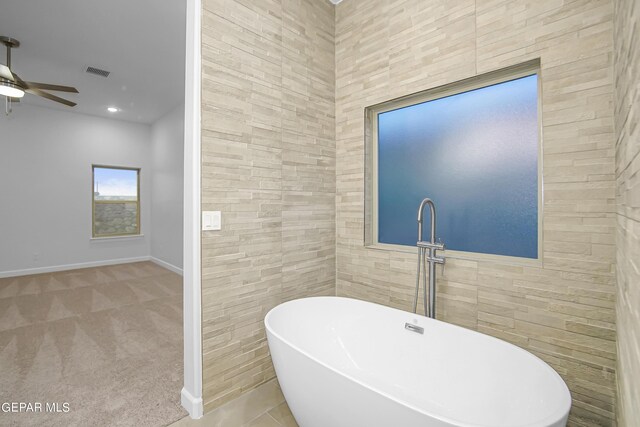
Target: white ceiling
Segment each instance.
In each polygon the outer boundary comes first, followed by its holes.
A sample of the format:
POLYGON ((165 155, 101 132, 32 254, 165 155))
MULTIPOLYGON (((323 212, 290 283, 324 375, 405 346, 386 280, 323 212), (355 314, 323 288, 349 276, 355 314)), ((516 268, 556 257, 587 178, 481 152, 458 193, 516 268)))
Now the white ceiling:
MULTIPOLYGON (((0 35, 13 37, 21 42, 21 46, 12 51, 12 68, 23 80, 73 86, 79 90, 80 94, 53 93, 78 103, 73 109, 29 94, 25 95, 22 102, 83 113, 143 123, 152 123, 183 101, 186 0, 0 0, 0 35), (108 79, 85 73, 87 65, 111 71, 108 79), (108 105, 122 109, 117 113, 107 113, 108 105)), ((0 46, 0 63, 5 63, 4 46, 0 46)), ((20 105, 14 108, 14 114, 19 114, 20 105)))

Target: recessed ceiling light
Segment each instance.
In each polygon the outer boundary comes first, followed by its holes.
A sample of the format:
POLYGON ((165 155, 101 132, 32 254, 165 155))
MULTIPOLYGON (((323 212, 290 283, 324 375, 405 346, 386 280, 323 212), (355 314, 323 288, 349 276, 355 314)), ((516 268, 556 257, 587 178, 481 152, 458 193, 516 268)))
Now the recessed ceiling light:
POLYGON ((118 112, 119 110, 118 108, 114 107, 108 107, 107 110, 112 113, 118 112))

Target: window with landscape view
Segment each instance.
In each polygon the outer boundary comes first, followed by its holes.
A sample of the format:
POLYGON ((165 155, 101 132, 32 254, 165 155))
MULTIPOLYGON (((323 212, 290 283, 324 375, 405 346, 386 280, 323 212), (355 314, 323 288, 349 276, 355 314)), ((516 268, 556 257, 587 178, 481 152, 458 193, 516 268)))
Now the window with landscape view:
POLYGON ((133 235, 140 235, 140 190, 139 181, 140 169, 108 166, 101 166, 93 165, 93 237, 107 237, 133 235))

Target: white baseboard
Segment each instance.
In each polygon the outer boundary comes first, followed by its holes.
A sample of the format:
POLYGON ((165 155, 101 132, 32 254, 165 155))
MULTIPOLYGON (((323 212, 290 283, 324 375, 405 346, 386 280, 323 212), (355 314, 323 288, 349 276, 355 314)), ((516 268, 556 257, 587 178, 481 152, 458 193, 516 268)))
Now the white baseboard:
POLYGON ((189 414, 192 419, 200 419, 203 415, 203 403, 202 398, 194 398, 184 387, 181 392, 181 403, 183 407, 189 414))
POLYGON ((96 261, 81 263, 32 268, 27 269, 4 271, 0 271, 0 278, 14 277, 28 275, 38 274, 62 271, 72 270, 103 266, 121 264, 148 261, 152 260, 150 256, 144 256, 140 257, 136 257, 116 259, 96 261))
POLYGON ((151 256, 150 261, 175 273, 180 275, 181 277, 183 274, 183 269, 176 266, 160 259, 155 257, 151 256))

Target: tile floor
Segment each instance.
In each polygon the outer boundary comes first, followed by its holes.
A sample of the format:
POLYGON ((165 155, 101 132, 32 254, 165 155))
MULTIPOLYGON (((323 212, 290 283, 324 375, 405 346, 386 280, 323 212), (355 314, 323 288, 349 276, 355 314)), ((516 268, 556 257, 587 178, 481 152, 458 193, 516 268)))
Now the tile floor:
POLYGON ((298 426, 286 403, 276 379, 268 382, 211 412, 207 413, 200 420, 192 420, 188 416, 168 427, 291 427, 298 426))

